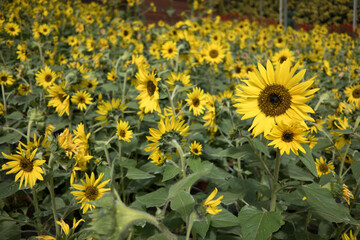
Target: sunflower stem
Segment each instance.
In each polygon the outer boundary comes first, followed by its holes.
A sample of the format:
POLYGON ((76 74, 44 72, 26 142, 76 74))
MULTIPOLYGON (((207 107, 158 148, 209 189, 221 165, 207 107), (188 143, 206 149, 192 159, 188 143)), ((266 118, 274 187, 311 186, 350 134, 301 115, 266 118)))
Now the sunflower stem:
POLYGON ((38 48, 39 49, 40 59, 43 64, 45 64, 44 61, 42 50, 40 43, 36 42, 35 43, 35 44, 38 48))
POLYGON ((176 113, 174 105, 173 100, 175 96, 174 92, 175 92, 177 88, 177 84, 175 87, 173 91, 173 94, 170 94, 169 88, 165 85, 164 85, 166 89, 167 93, 170 103, 172 110, 173 116, 176 116, 176 113))
POLYGON ((107 147, 107 142, 104 146, 104 150, 106 158, 107 161, 110 169, 111 189, 114 190, 114 184, 113 173, 113 169, 109 154, 107 147))
POLYGON ((2 51, 0 51, 0 56, 3 62, 4 66, 6 66, 6 61, 4 59, 2 51))
POLYGON ((121 191, 123 199, 123 202, 127 201, 126 200, 125 188, 124 183, 123 168, 121 162, 122 164, 122 143, 119 139, 118 144, 119 158, 120 168, 121 178, 120 182, 121 186, 121 191))
POLYGON ((31 120, 30 119, 28 125, 27 130, 27 134, 26 139, 27 137, 27 142, 31 142, 30 141, 31 128, 33 121, 31 120))
POLYGON ((190 217, 189 222, 187 228, 186 236, 186 240, 189 240, 190 239, 190 235, 193 225, 194 222, 198 217, 196 213, 197 212, 193 212, 190 216, 189 219, 190 217))
POLYGON ((344 165, 345 160, 350 146, 350 144, 347 144, 347 146, 344 154, 342 158, 341 159, 341 163, 339 173, 339 177, 342 178, 344 178, 342 177, 346 174, 343 175, 343 171, 344 165))
POLYGON ((57 223, 58 220, 57 215, 55 200, 54 183, 53 177, 52 175, 49 182, 47 185, 50 193, 52 209, 54 221, 56 232, 56 236, 59 236, 60 232, 59 225, 57 223))
MULTIPOLYGON (((32 188, 33 201, 34 209, 35 209, 35 213, 38 213, 39 212, 39 208, 37 194, 36 188, 32 188)), ((38 226, 42 223, 41 222, 40 216, 37 216, 36 219, 37 226, 38 226)))
POLYGON ((123 84, 122 90, 122 94, 121 103, 124 103, 125 97, 126 88, 127 76, 127 70, 125 73, 123 84))
POLYGON ((184 153, 181 147, 178 142, 174 139, 171 142, 171 143, 177 150, 180 156, 181 165, 182 171, 182 175, 184 179, 186 176, 186 165, 184 155, 184 153))
POLYGON ((275 165, 273 182, 271 190, 271 199, 270 208, 270 212, 272 212, 276 210, 277 190, 277 186, 279 175, 280 166, 281 160, 280 150, 278 149, 277 148, 276 156, 275 165))

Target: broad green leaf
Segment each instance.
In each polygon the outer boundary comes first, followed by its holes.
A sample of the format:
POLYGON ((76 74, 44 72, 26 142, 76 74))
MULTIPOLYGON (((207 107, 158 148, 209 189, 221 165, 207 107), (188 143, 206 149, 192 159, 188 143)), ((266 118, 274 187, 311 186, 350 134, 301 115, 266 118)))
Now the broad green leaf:
POLYGON ((10 196, 19 190, 19 184, 15 182, 11 181, 12 182, 1 182, 0 185, 0 199, 6 198, 6 197, 10 196))
POLYGON ((19 120, 21 120, 23 118, 23 114, 21 112, 17 111, 15 112, 14 112, 8 115, 7 116, 8 119, 19 120))
POLYGON ((268 147, 262 142, 259 139, 255 138, 256 139, 252 139, 252 143, 253 143, 255 148, 259 151, 265 154, 265 155, 269 155, 268 147))
POLYGON ((137 198, 137 199, 147 207, 160 207, 164 205, 167 199, 168 194, 168 190, 164 188, 161 188, 153 192, 142 196, 137 198))
POLYGON ((138 169, 134 168, 129 168, 127 173, 126 176, 127 178, 132 179, 147 179, 152 178, 155 176, 153 175, 138 169))
POLYGON ((198 156, 197 158, 189 158, 187 159, 187 163, 190 168, 193 172, 196 172, 200 170, 201 168, 201 160, 198 156))
POLYGON ((336 203, 333 197, 328 189, 320 187, 319 185, 314 183, 309 185, 304 186, 299 190, 303 192, 306 198, 305 202, 306 201, 312 211, 324 219, 331 222, 342 223, 342 222, 360 225, 359 223, 350 216, 349 209, 340 203, 336 203))
POLYGON ((0 144, 6 143, 13 144, 18 142, 22 137, 19 133, 13 132, 12 133, 8 133, 5 135, 0 137, 0 144))
POLYGON ((198 233, 202 238, 205 238, 206 235, 210 225, 210 216, 208 217, 206 217, 200 221, 195 221, 193 225, 193 228, 197 234, 198 233))
POLYGON ((313 179, 314 177, 307 171, 302 168, 301 168, 294 164, 288 164, 286 168, 285 169, 284 173, 291 177, 292 178, 297 180, 306 181, 313 181, 313 179))
POLYGON ((302 162, 312 174, 316 177, 318 176, 317 174, 315 162, 312 155, 312 152, 308 145, 304 144, 302 144, 302 146, 305 150, 305 154, 301 152, 299 157, 302 162))
POLYGON ((360 161, 354 161, 351 165, 351 169, 354 177, 356 180, 357 184, 360 184, 360 161))
POLYGON ((170 198, 174 197, 177 193, 177 192, 185 189, 191 186, 203 176, 210 173, 211 170, 213 166, 211 163, 207 163, 205 162, 201 165, 203 166, 200 171, 199 171, 195 173, 191 174, 177 182, 177 183, 171 186, 169 190, 169 194, 168 198, 170 198))
POLYGON ((171 204, 170 205, 171 209, 181 214, 182 217, 185 218, 191 214, 192 213, 194 209, 195 201, 191 194, 187 192, 183 191, 179 191, 171 200, 171 204))
POLYGON ((59 197, 55 197, 55 203, 56 209, 60 209, 66 206, 65 203, 63 199, 59 197))
POLYGON ((261 211, 256 208, 252 206, 246 206, 241 209, 238 216, 240 223, 242 235, 244 240, 259 240, 268 239, 272 233, 276 232, 284 223, 281 214, 278 212, 270 212, 264 211, 266 210, 261 211))
POLYGON ((10 221, 1 221, 1 217, 0 220, 0 233, 1 239, 6 240, 20 239, 21 233, 21 227, 18 223, 10 221))
POLYGON ((226 227, 239 226, 240 223, 238 218, 231 213, 227 210, 221 207, 222 211, 215 215, 211 215, 211 224, 213 227, 217 227, 221 228, 222 227, 226 227))
POLYGON ((181 170, 180 168, 173 165, 167 165, 164 170, 163 177, 162 181, 164 182, 168 180, 173 178, 178 175, 178 174, 181 170))
POLYGON ((229 157, 237 159, 240 158, 245 158, 245 157, 250 155, 250 153, 252 150, 248 145, 244 145, 246 146, 234 147, 228 148, 224 150, 213 154, 214 156, 219 157, 229 157))

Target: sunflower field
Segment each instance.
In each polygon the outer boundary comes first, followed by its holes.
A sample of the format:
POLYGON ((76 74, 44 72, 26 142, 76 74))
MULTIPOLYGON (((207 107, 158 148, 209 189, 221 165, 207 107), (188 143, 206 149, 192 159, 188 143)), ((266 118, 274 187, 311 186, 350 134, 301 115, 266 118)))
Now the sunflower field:
POLYGON ((91 2, 50 0, 26 1, 0 1, 0 83, 1 87, 0 120, 0 239, 55 239, 59 240, 142 239, 156 240, 169 239, 224 239, 228 240, 305 239, 357 239, 360 229, 360 39, 353 34, 330 32, 327 25, 316 25, 310 31, 247 20, 223 20, 206 9, 199 8, 197 1, 192 1, 191 10, 182 14, 183 19, 172 25, 162 21, 148 25, 143 19, 145 11, 157 12, 155 3, 140 8, 141 0, 91 2))

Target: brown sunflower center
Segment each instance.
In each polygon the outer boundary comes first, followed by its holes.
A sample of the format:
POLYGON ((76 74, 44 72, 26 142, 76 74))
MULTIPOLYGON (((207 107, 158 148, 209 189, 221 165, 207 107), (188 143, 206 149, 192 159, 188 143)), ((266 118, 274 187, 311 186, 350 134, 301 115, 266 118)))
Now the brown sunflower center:
POLYGON ((241 72, 241 68, 237 66, 236 68, 235 66, 235 71, 237 74, 241 72))
POLYGON ((275 85, 271 85, 267 86, 264 90, 262 90, 258 98, 258 105, 261 111, 267 116, 272 116, 270 117, 278 116, 283 114, 290 108, 291 102, 291 96, 288 90, 283 86, 278 84, 273 84, 275 85))
POLYGON ((125 138, 126 134, 125 130, 120 130, 120 134, 119 132, 120 137, 125 138))
POLYGON ((25 158, 22 158, 20 161, 20 166, 23 171, 27 172, 31 172, 33 169, 33 161, 32 163, 29 159, 25 158))
POLYGON ((214 49, 210 50, 209 54, 211 58, 217 58, 219 54, 218 50, 214 49))
POLYGON ((196 155, 198 152, 199 152, 197 148, 194 148, 193 151, 196 155))
POLYGON ((10 32, 14 32, 15 30, 15 28, 14 27, 10 27, 9 30, 10 32))
POLYGON ((281 65, 283 62, 287 60, 287 57, 285 56, 281 56, 279 60, 280 62, 281 65))
POLYGON ((155 92, 156 88, 155 84, 150 80, 147 82, 147 88, 148 94, 149 96, 153 96, 155 92))
POLYGON ((124 36, 127 36, 129 33, 127 30, 124 30, 124 36))
POLYGON ((173 51, 173 49, 171 48, 170 49, 169 47, 168 52, 170 55, 173 51))
POLYGON ((82 96, 81 95, 78 99, 79 103, 85 103, 85 98, 82 96))
POLYGON ((58 93, 58 97, 61 102, 64 102, 67 96, 68 95, 64 93, 60 93, 59 95, 58 93))
POLYGON ((45 81, 47 82, 51 82, 53 78, 52 77, 50 74, 47 74, 45 77, 45 81))
POLYGON ((323 173, 324 173, 328 172, 328 168, 327 164, 320 164, 319 167, 319 171, 323 173))
POLYGON ((94 186, 88 186, 85 191, 85 197, 91 201, 95 200, 98 197, 99 193, 98 189, 94 186))
POLYGON ((294 136, 293 132, 289 131, 284 131, 286 132, 283 132, 282 136, 282 140, 285 142, 292 142, 294 137, 294 136))
POLYGON ((360 98, 360 88, 356 88, 352 93, 352 96, 355 98, 360 98))
POLYGON ((196 107, 198 107, 200 104, 200 99, 196 97, 192 100, 193 105, 196 107))
POLYGON ((278 43, 282 43, 283 41, 283 39, 282 38, 278 38, 278 43))
POLYGON ((7 82, 7 76, 2 76, 1 79, 1 83, 3 83, 7 82))

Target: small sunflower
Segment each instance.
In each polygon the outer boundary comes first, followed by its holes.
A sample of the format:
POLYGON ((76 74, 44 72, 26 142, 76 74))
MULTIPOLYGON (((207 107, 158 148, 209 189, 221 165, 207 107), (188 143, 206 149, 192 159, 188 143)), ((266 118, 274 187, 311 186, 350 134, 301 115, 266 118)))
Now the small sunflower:
POLYGON ((279 148, 281 155, 285 153, 290 155, 290 150, 296 155, 298 155, 298 149, 304 153, 305 153, 305 149, 301 145, 301 143, 308 143, 305 137, 306 133, 306 129, 302 125, 297 122, 293 121, 288 124, 284 122, 281 122, 273 128, 269 135, 264 136, 268 139, 273 141, 268 144, 270 145, 274 145, 275 148, 279 148))
POLYGON ((288 60, 292 63, 293 63, 295 59, 294 57, 294 53, 292 52, 287 48, 285 48, 274 54, 273 58, 272 56, 272 61, 275 65, 279 65, 283 63, 287 60, 288 60))
POLYGON ((136 75, 136 77, 139 82, 139 83, 136 87, 136 89, 141 92, 140 93, 135 99, 140 100, 139 104, 139 108, 144 109, 144 113, 153 112, 154 110, 159 112, 161 111, 158 100, 159 100, 159 92, 158 83, 161 79, 162 78, 157 78, 155 73, 151 73, 146 71, 139 71, 136 75))
POLYGON ((15 79, 13 79, 13 77, 5 72, 1 72, 0 75, 0 84, 2 84, 6 86, 8 85, 9 86, 13 85, 15 83, 15 79))
POLYGON ((50 26, 46 24, 43 24, 39 26, 38 31, 45 36, 47 36, 51 31, 51 30, 50 26))
POLYGON ((89 105, 93 103, 92 102, 93 99, 89 93, 85 91, 77 91, 73 97, 72 95, 71 102, 79 105, 76 107, 82 111, 87 109, 87 106, 85 105, 89 105))
POLYGON ((350 190, 349 190, 347 185, 343 184, 343 191, 342 195, 343 199, 347 202, 348 205, 350 205, 350 199, 354 199, 354 196, 350 190))
POLYGON ((21 148, 21 144, 19 144, 17 148, 17 153, 9 155, 4 153, 2 153, 4 157, 9 159, 10 161, 2 165, 2 170, 10 170, 5 174, 10 174, 17 173, 15 177, 15 182, 20 178, 20 182, 19 189, 20 189, 24 180, 25 180, 24 186, 30 185, 28 186, 32 189, 37 180, 43 180, 42 174, 44 173, 40 166, 47 161, 43 160, 33 160, 35 155, 37 151, 37 148, 32 151, 32 153, 30 149, 25 150, 21 148))
POLYGON ((161 52, 163 57, 168 60, 173 59, 178 55, 178 50, 176 46, 176 43, 172 41, 167 41, 162 47, 162 48, 161 52))
POLYGON ((19 44, 17 45, 17 49, 18 49, 16 53, 17 53, 17 60, 18 58, 21 62, 30 60, 27 55, 27 46, 24 44, 19 44))
POLYGON ((31 90, 29 85, 27 84, 20 84, 17 89, 17 90, 20 96, 21 95, 27 95, 33 91, 31 90))
POLYGON ((20 26, 18 24, 10 22, 9 22, 5 24, 4 28, 7 33, 11 36, 15 36, 19 35, 20 31, 21 33, 20 26))
POLYGON ((350 88, 346 87, 344 91, 348 98, 348 102, 354 105, 358 108, 360 108, 360 85, 358 84, 351 86, 350 88))
POLYGON ((109 71, 107 74, 107 79, 111 81, 115 81, 117 77, 116 76, 115 71, 113 68, 110 73, 109 71))
POLYGON ((51 86, 55 81, 57 77, 57 74, 53 71, 47 66, 45 66, 45 68, 38 71, 35 75, 36 76, 35 78, 37 82, 38 85, 43 87, 45 89, 51 86))
POLYGON ((252 133, 255 137, 263 132, 268 135, 277 122, 296 120, 302 122, 305 120, 314 121, 307 113, 314 113, 313 109, 306 104, 313 96, 318 89, 307 89, 314 84, 314 77, 306 82, 299 83, 307 70, 302 70, 293 76, 298 68, 298 64, 291 68, 290 60, 286 60, 283 64, 279 65, 275 72, 270 61, 267 62, 267 70, 260 64, 258 64, 259 71, 255 69, 254 71, 249 73, 249 80, 243 80, 247 85, 240 85, 236 92, 236 102, 235 106, 239 114, 243 115, 242 119, 246 119, 255 117, 249 130, 252 130, 252 133))
POLYGON ((57 112, 59 116, 62 116, 65 112, 68 116, 69 115, 70 101, 70 97, 64 90, 64 85, 57 85, 55 84, 47 88, 48 95, 45 97, 51 97, 52 99, 48 102, 48 106, 56 107, 55 108, 55 112, 57 112))
POLYGON ((73 154, 77 154, 79 149, 79 143, 76 142, 77 136, 71 134, 68 128, 67 128, 57 137, 59 146, 65 151, 66 156, 70 159, 72 158, 73 154))
POLYGON ((128 129, 130 129, 129 123, 121 120, 118 121, 116 128, 117 126, 116 134, 119 138, 119 140, 122 140, 128 142, 132 141, 129 139, 132 138, 133 131, 128 129))
POLYGON ((212 42, 208 44, 204 50, 205 55, 204 58, 206 61, 212 65, 218 64, 222 62, 225 56, 225 51, 222 46, 219 42, 212 42))
POLYGON ((199 143, 195 141, 192 144, 191 142, 190 149, 191 153, 197 156, 201 155, 202 154, 201 149, 202 151, 202 147, 201 143, 199 143))
POLYGON ((101 102, 98 106, 98 110, 95 112, 102 116, 99 116, 94 119, 97 121, 105 121, 107 123, 113 118, 118 115, 127 108, 121 101, 120 99, 114 99, 114 98, 110 101, 101 101, 101 102))
POLYGON ((222 211, 222 209, 219 209, 218 206, 219 205, 221 204, 221 200, 223 197, 223 195, 222 195, 214 201, 213 199, 216 195, 218 191, 216 187, 213 192, 208 196, 203 205, 205 208, 206 206, 206 212, 210 214, 211 215, 215 215, 222 211))
POLYGON ((198 87, 195 87, 191 93, 187 94, 188 99, 186 99, 187 102, 189 106, 189 110, 191 111, 192 110, 195 116, 197 116, 203 113, 205 108, 206 102, 207 104, 206 97, 207 99, 206 95, 202 89, 198 87))
POLYGON ((110 180, 107 180, 100 183, 100 182, 104 176, 104 173, 101 173, 97 180, 96 178, 95 180, 95 175, 92 171, 90 179, 86 172, 85 174, 86 178, 86 182, 85 182, 81 179, 82 184, 74 184, 71 186, 80 191, 72 191, 71 194, 74 195, 79 202, 77 203, 81 203, 81 209, 83 210, 83 214, 87 212, 90 208, 91 211, 96 206, 88 202, 90 202, 96 200, 102 197, 104 193, 110 190, 110 188, 104 188, 105 186, 110 180))
POLYGON ((316 169, 319 177, 322 177, 320 176, 325 175, 333 171, 335 168, 332 162, 327 163, 326 159, 324 160, 321 156, 320 159, 316 159, 315 166, 316 164, 316 169))

